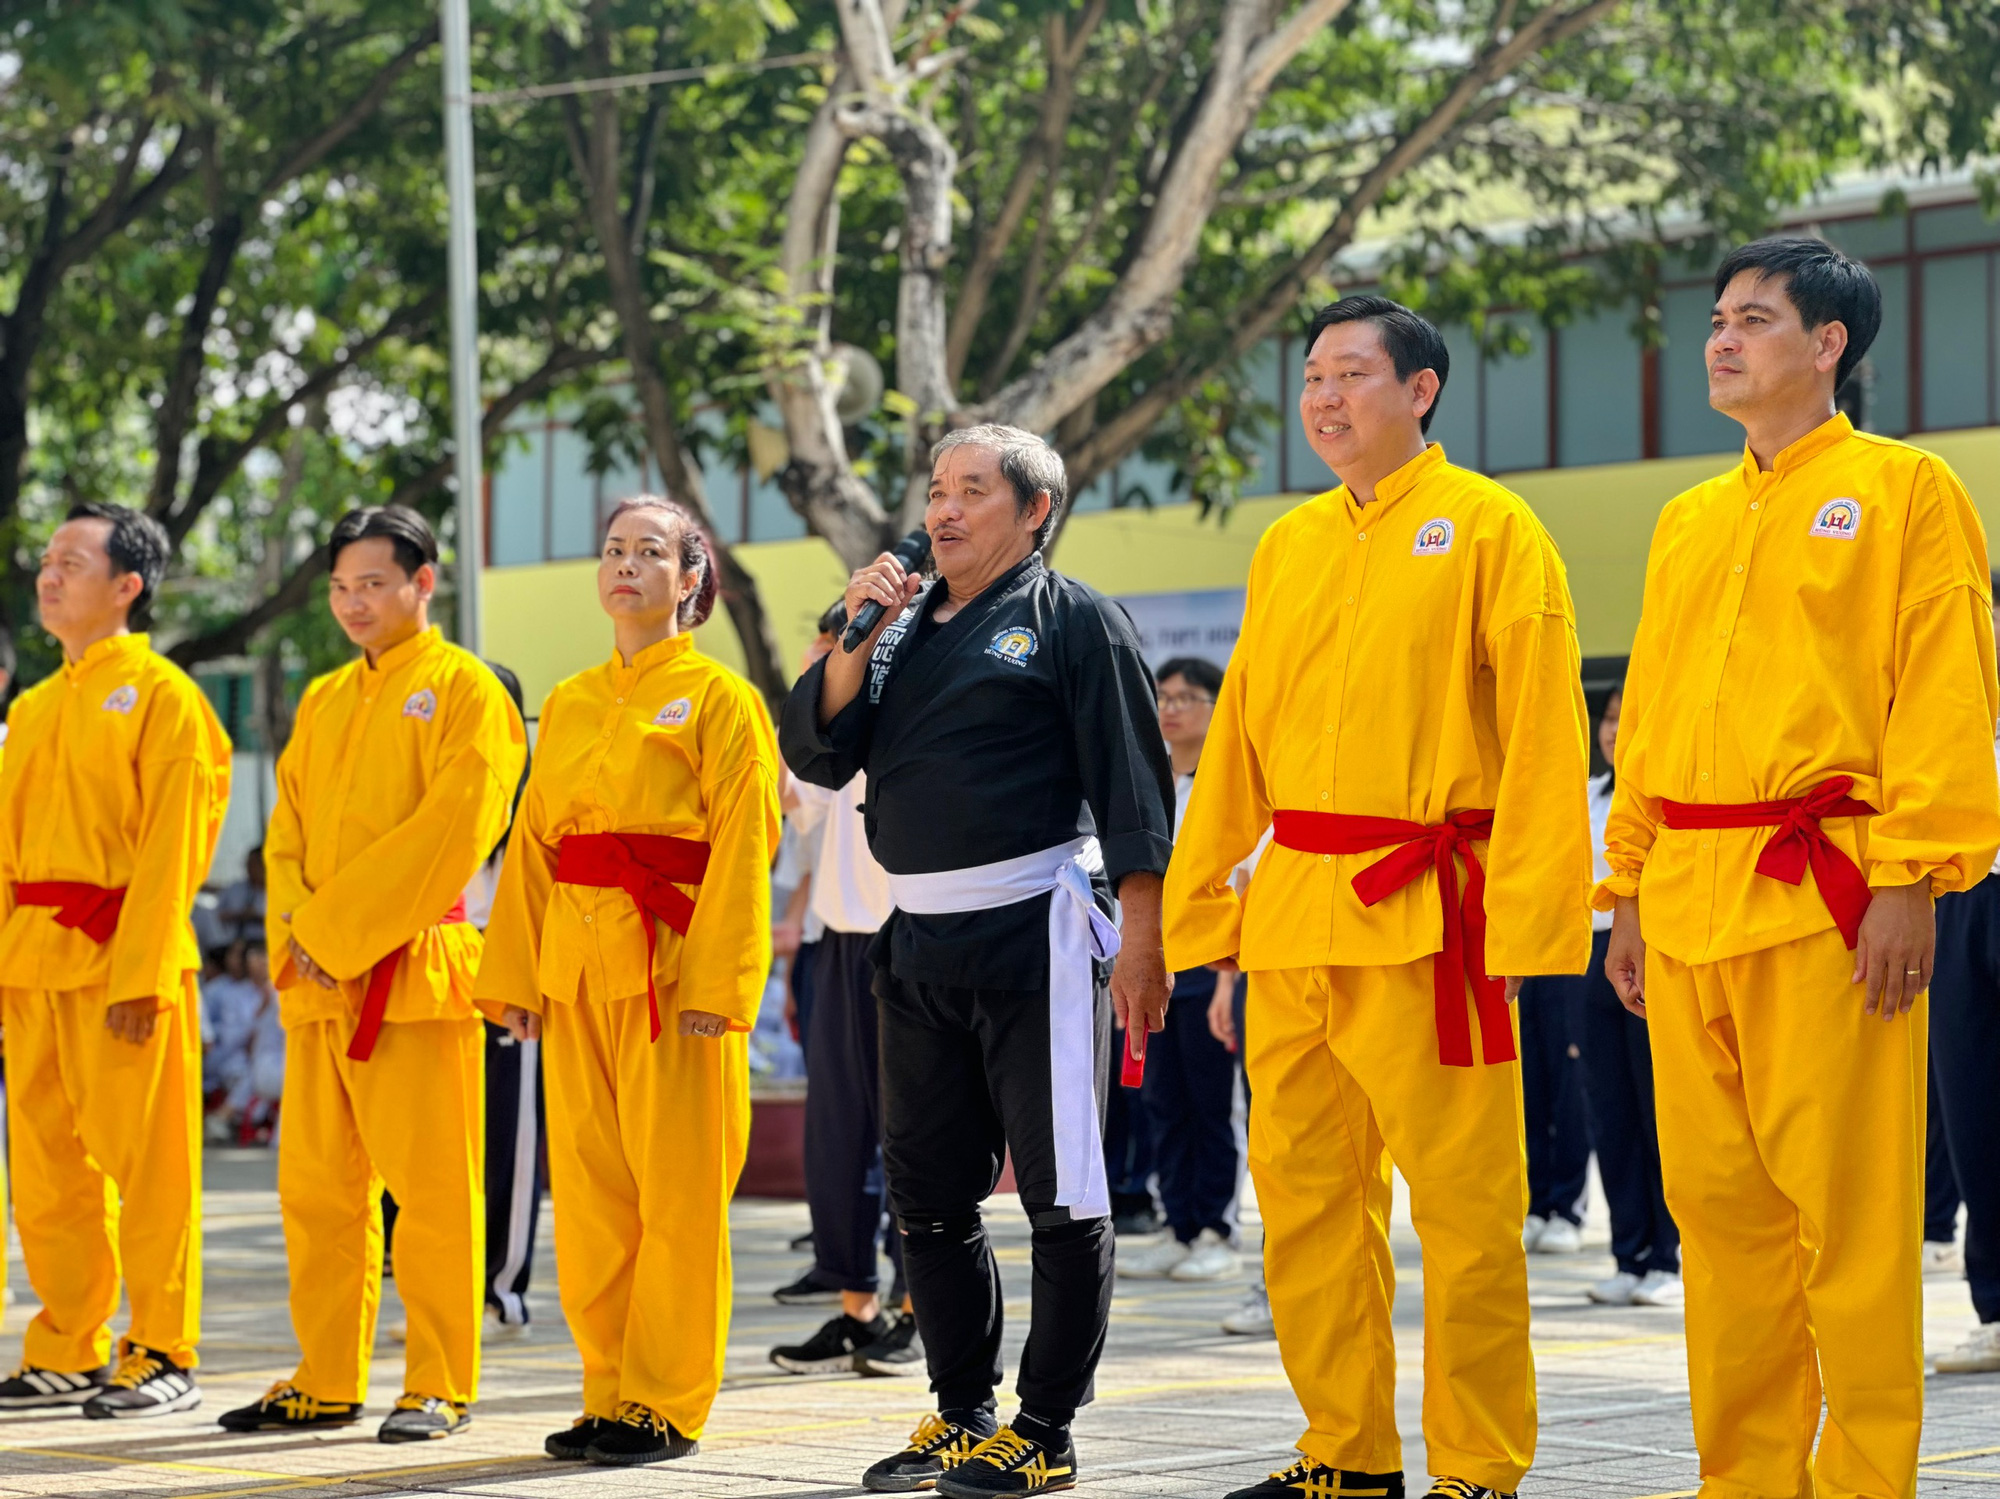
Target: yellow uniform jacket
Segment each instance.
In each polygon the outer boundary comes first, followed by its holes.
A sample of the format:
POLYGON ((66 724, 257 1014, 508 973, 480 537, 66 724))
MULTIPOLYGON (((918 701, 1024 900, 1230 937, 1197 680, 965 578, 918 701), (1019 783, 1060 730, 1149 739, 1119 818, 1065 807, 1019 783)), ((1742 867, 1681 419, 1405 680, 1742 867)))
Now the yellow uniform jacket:
POLYGON ((1777 829, 1669 830, 1661 824, 1660 802, 1741 803, 1799 797, 1834 775, 1853 778, 1851 797, 1879 809, 1875 818, 1828 818, 1823 829, 1877 887, 1929 880, 1933 894, 1967 888, 1986 872, 2000 843, 2000 800, 1992 744, 1999 701, 1985 536, 1965 489, 1940 458, 1900 442, 1859 432, 1840 414, 1782 451, 1766 474, 1747 451, 1740 465, 1674 499, 1661 515, 1650 551, 1643 610, 1621 705, 1617 782, 1606 835, 1609 876, 1594 892, 1599 907, 1639 894, 1644 938, 1685 963, 1712 962, 1813 935, 1835 924, 1810 874, 1797 887, 1754 872, 1758 853, 1777 829))
POLYGON ((195 893, 207 874, 225 814, 232 768, 230 743, 205 695, 183 671, 151 650, 147 634, 133 633, 96 642, 80 658, 24 692, 9 711, 5 761, 0 763, 0 986, 65 991, 103 985, 110 1004, 156 996, 163 1008, 178 1003, 201 960, 189 917, 195 893), (115 934, 105 945, 56 922, 56 909, 14 903, 17 882, 70 881, 127 891, 115 934))
POLYGON ((1525 502, 1492 481, 1450 465, 1437 443, 1378 484, 1376 501, 1361 508, 1344 485, 1295 508, 1262 537, 1251 568, 1245 622, 1225 679, 1166 880, 1166 959, 1176 971, 1235 955, 1245 969, 1401 964, 1441 950, 1442 914, 1434 871, 1370 908, 1352 890, 1351 878, 1390 851, 1327 856, 1270 846, 1240 903, 1229 878, 1280 809, 1400 818, 1432 826, 1458 810, 1493 809, 1491 846, 1475 849, 1487 871, 1487 972, 1506 976, 1581 972, 1588 965, 1590 869, 1585 720, 1573 610, 1557 549, 1525 502))
POLYGON ((291 738, 277 766, 278 800, 266 837, 267 931, 282 1020, 288 1028, 325 1018, 358 1015, 370 972, 385 956, 407 947, 389 993, 385 1018, 389 1023, 472 1018, 471 987, 480 948, 479 933, 466 923, 439 925, 503 834, 526 756, 525 729, 501 682, 478 658, 444 640, 434 627, 385 652, 372 667, 364 657, 313 681, 300 704, 291 738), (329 991, 299 976, 286 954, 291 937, 342 986, 329 991))
POLYGON ((692 636, 681 634, 647 647, 628 666, 618 657, 559 683, 543 705, 532 772, 503 868, 476 994, 490 1014, 509 1004, 540 1013, 545 997, 559 1001, 624 999, 647 993, 645 919, 626 890, 554 882, 557 854, 564 835, 612 832, 663 835, 709 843, 711 851, 703 884, 679 887, 696 901, 686 937, 659 923, 653 976, 663 1016, 680 1008, 720 1014, 741 1030, 753 1024, 770 967, 770 870, 780 832, 775 738, 766 708, 751 686, 695 649, 692 636))

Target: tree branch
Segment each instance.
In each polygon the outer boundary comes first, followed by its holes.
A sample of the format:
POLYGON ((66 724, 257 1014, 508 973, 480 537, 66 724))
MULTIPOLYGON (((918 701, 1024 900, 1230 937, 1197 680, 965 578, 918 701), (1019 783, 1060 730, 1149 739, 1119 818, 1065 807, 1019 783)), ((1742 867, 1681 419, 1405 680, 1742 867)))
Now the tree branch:
POLYGON ((265 199, 282 186, 316 167, 375 113, 395 84, 437 39, 438 24, 434 19, 371 79, 369 83, 328 125, 269 171, 254 193, 257 200, 265 199))

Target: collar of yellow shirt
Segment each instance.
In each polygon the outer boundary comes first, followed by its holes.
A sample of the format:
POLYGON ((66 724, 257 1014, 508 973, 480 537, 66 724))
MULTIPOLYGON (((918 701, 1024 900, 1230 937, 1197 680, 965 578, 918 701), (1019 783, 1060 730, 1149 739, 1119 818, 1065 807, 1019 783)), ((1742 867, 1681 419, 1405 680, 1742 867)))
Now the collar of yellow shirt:
POLYGON ((377 671, 387 675, 409 663, 441 642, 442 636, 440 627, 433 625, 383 652, 371 666, 364 653, 362 664, 364 671, 377 671))
POLYGON ((1364 514, 1380 516, 1406 495, 1414 491, 1441 470, 1447 462, 1445 451, 1440 443, 1430 441, 1423 451, 1377 482, 1374 501, 1364 508, 1344 482, 1336 491, 1351 519, 1357 520, 1364 514))
MULTIPOLYGON (((1834 416, 1813 429, 1780 451, 1775 457, 1772 471, 1775 476, 1781 478, 1796 470, 1852 435, 1854 431, 1847 415, 1837 412, 1834 416)), ((1741 478, 1746 485, 1754 485, 1762 474, 1756 458, 1746 442, 1740 469, 1741 478)))
POLYGON ((150 649, 150 636, 146 633, 136 632, 107 637, 91 644, 80 658, 73 662, 65 660, 63 668, 65 675, 72 680, 108 662, 125 660, 147 654, 150 649))
POLYGON ((641 672, 675 659, 691 651, 695 645, 692 632, 682 631, 643 648, 636 654, 628 667, 614 646, 609 663, 614 673, 641 672))

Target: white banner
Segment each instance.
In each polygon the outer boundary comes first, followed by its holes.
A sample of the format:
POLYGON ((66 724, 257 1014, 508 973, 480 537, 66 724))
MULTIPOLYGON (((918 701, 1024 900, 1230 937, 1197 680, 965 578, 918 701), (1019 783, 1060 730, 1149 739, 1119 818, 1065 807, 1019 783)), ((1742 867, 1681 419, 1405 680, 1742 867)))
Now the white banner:
POLYGON ((1202 657, 1226 668, 1240 632, 1246 591, 1240 588, 1120 596, 1117 601, 1127 610, 1137 628, 1148 665, 1156 670, 1167 659, 1185 656, 1202 657))

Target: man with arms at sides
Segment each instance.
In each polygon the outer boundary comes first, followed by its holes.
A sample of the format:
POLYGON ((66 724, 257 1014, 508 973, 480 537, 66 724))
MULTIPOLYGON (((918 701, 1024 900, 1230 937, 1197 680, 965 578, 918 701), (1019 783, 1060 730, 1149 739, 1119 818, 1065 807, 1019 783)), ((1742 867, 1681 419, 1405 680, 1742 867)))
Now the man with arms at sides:
POLYGON ((295 1375, 220 1421, 227 1430, 285 1430, 350 1425, 361 1418, 379 1303, 383 1241, 380 1200, 385 1184, 400 1205, 394 1249, 397 1285, 408 1316, 404 1392, 377 1433, 384 1442, 436 1439, 465 1430, 477 1392, 484 1281, 483 1028, 470 996, 483 942, 464 914, 463 892, 504 831, 526 756, 525 726, 500 680, 475 656, 445 641, 428 620, 438 547, 427 523, 412 509, 390 506, 351 511, 336 523, 329 542, 332 613, 361 656, 308 686, 278 768, 278 802, 266 838, 268 938, 288 1041, 278 1180, 290 1270, 292 1323, 303 1353, 295 1375))
POLYGON ((1136 1036, 1161 1029, 1169 991, 1157 924, 1160 881, 1171 845, 1172 775, 1154 720, 1154 686, 1129 617, 1095 592, 1050 570, 1041 555, 1068 489, 1060 458, 1039 438, 1020 429, 984 425, 951 433, 936 447, 926 520, 940 577, 927 587, 888 554, 853 575, 845 600, 851 617, 872 601, 887 609, 863 650, 838 649, 799 679, 784 707, 780 745, 799 778, 837 789, 865 769, 868 843, 887 873, 895 908, 872 950, 880 1011, 885 1171, 904 1238, 905 1269, 939 1407, 902 1451, 872 1466, 862 1481, 877 1492, 936 1487, 956 1499, 1043 1493, 1072 1486, 1078 1473, 1069 1422, 1090 1393, 1108 1322, 1114 1256, 1100 1119, 1111 1003, 1136 1036), (1001 1281, 979 1214, 1009 1150, 1034 1235, 1031 1328, 1019 1376, 1020 1416, 996 1432, 994 1392, 1001 1376, 1001 1281), (1123 911, 1123 938, 1092 897, 1115 889, 1123 911), (1108 1005, 1096 964, 1115 955, 1108 1005))
POLYGON ((1991 744, 1998 703, 1984 533, 1963 486, 1935 455, 1853 429, 1834 401, 1879 327, 1880 295, 1869 270, 1816 239, 1772 239, 1740 247, 1721 262, 1707 360, 1710 402, 1747 430, 1741 463, 1668 503, 1656 529, 1621 713, 1616 784, 1596 905, 1616 907, 1605 965, 1621 1000, 1649 1020, 1665 1195, 1681 1238, 1691 1393, 1705 1492, 1738 1496, 1912 1496, 1923 1391, 1920 1258, 1927 1018, 1935 896, 1978 882, 2000 848, 2000 796, 1991 744))
POLYGON ((64 666, 13 704, 0 790, 0 953, 16 1231, 41 1309, 25 1331, 23 1365, 0 1385, 0 1409, 80 1403, 87 1417, 129 1418, 192 1409, 202 1400, 194 1379, 201 1296, 199 955, 189 915, 211 861, 228 799, 232 747, 201 690, 131 627, 144 621, 172 551, 159 523, 123 506, 75 505, 46 546, 36 587, 41 625, 63 645, 64 666), (113 1372, 109 1323, 119 1305, 122 1273, 133 1315, 113 1372))
POLYGON ((1582 971, 1589 954, 1586 718, 1573 613, 1562 563, 1541 524, 1517 495, 1454 465, 1424 437, 1449 369, 1444 340, 1430 323, 1388 299, 1354 296, 1322 309, 1309 326, 1300 412, 1310 443, 1345 483, 1294 510, 1265 533, 1252 564, 1244 625, 1216 711, 1167 883, 1166 936, 1173 969, 1231 960, 1249 973, 1250 1164, 1265 1222, 1265 1270, 1281 1355, 1309 1422, 1298 1463, 1235 1499, 1405 1494, 1395 1408, 1389 1158, 1406 1177, 1423 1254, 1426 1367, 1423 1423, 1433 1496, 1511 1495, 1534 1456, 1536 1412, 1522 1220, 1526 1194, 1513 998, 1523 976, 1582 971), (1269 825, 1275 834, 1240 902, 1230 877, 1269 825))

